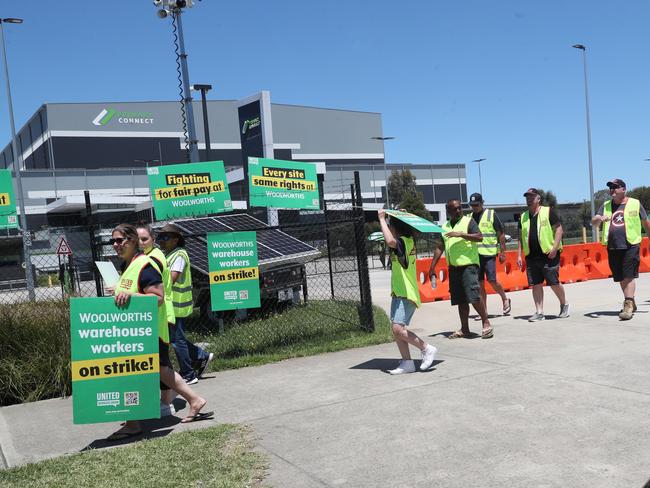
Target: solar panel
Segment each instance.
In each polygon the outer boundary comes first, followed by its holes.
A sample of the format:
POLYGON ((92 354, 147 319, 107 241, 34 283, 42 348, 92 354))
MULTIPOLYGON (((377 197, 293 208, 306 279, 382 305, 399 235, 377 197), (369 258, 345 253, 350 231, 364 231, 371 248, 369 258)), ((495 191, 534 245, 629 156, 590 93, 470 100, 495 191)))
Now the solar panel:
POLYGON ((177 220, 173 222, 185 233, 191 236, 186 238, 186 248, 190 256, 192 267, 203 273, 208 274, 207 242, 206 233, 213 232, 257 231, 258 259, 260 267, 283 262, 303 262, 319 256, 319 251, 313 247, 277 229, 269 229, 266 223, 247 214, 235 214, 233 215, 177 220))
POLYGON ((218 221, 229 227, 231 230, 236 231, 257 230, 266 228, 269 226, 262 221, 255 218, 247 214, 235 214, 233 215, 221 216, 217 217, 218 221))

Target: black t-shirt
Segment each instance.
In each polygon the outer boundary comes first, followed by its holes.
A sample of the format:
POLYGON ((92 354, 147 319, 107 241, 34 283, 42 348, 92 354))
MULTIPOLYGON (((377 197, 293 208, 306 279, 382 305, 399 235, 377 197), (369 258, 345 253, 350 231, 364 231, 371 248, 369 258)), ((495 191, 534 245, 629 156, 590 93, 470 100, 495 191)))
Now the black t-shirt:
MULTIPOLYGON (((626 203, 616 204, 612 201, 611 209, 612 211, 611 219, 609 228, 607 249, 622 250, 630 248, 631 247, 627 241, 625 229, 624 214, 626 203)), ((646 211, 643 206, 640 206, 639 211, 639 217, 641 221, 647 220, 648 217, 646 211)), ((598 210, 597 215, 604 215, 604 203, 598 210)))
MULTIPOLYGON (((495 211, 493 217, 493 225, 496 232, 499 233, 503 232, 503 225, 495 211)), ((484 208, 481 212, 477 213, 472 212, 472 217, 474 221, 478 225, 484 213, 488 210, 484 208)))
MULTIPOLYGON (((530 233, 528 242, 530 251, 528 257, 531 258, 546 257, 546 254, 543 253, 540 244, 537 229, 537 221, 539 212, 535 215, 530 214, 530 233)), ((554 208, 549 208, 549 221, 552 227, 561 222, 559 217, 554 208)), ((519 221, 519 228, 521 231, 521 221, 519 221)))

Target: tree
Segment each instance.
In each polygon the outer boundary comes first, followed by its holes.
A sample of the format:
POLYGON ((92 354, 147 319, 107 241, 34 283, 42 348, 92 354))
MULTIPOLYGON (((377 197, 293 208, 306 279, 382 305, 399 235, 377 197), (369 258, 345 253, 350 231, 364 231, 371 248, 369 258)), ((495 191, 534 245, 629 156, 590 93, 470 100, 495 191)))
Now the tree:
POLYGON ((431 221, 432 219, 430 212, 426 209, 422 193, 417 190, 416 182, 416 178, 408 169, 400 171, 393 170, 389 179, 388 186, 391 208, 402 209, 431 221))
POLYGON ((642 186, 633 189, 628 192, 628 196, 639 200, 641 204, 646 210, 646 211, 650 209, 650 187, 642 186))
POLYGON ((557 207, 557 198, 551 190, 545 191, 539 188, 539 192, 541 199, 541 205, 552 207, 557 207))

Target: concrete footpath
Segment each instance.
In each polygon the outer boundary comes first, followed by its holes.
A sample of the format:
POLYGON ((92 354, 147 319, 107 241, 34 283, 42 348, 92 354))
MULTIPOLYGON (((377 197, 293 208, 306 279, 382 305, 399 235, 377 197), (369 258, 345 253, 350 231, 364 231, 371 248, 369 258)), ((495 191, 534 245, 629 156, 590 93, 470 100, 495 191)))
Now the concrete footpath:
MULTIPOLYGON (((549 288, 545 289, 547 321, 531 324, 526 319, 534 311, 530 290, 510 294, 514 305, 511 317, 493 317, 494 339, 446 339, 445 334, 459 328, 456 310, 447 302, 428 303, 415 313, 412 329, 438 347, 439 353, 432 371, 393 377, 383 371, 396 365, 397 350, 393 343, 213 374, 195 386, 216 412, 214 422, 243 423, 253 426, 259 447, 270 459, 268 483, 276 487, 536 487, 643 487, 650 475, 650 274, 644 274, 637 282, 638 314, 629 322, 619 322, 617 313, 623 303, 619 287, 608 279, 565 286, 572 313, 569 319, 555 319, 560 306, 549 288)), ((0 409, 0 463, 11 466, 107 445, 101 440, 117 428, 117 424, 72 425, 70 399, 57 399, 0 409)), ((388 271, 371 271, 373 295, 380 306, 388 307, 388 271)), ((148 438, 209 425, 207 421, 183 426, 171 421, 156 421, 148 438)), ((493 314, 500 310, 499 300, 491 294, 488 307, 493 314)), ((471 322, 472 330, 480 332, 479 322, 471 322)))

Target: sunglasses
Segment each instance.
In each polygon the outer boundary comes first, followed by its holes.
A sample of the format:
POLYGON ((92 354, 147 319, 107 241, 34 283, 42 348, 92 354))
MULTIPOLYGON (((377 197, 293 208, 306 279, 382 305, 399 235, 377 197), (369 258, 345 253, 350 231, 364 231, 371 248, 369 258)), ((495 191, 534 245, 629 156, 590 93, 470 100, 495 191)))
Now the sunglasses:
POLYGON ((121 238, 113 238, 109 239, 110 246, 115 244, 122 245, 125 241, 129 240, 126 238, 119 237, 121 238))
POLYGON ((170 240, 175 237, 175 236, 168 234, 160 234, 157 236, 157 240, 160 241, 166 241, 170 240))
POLYGON ((617 190, 618 189, 623 188, 620 186, 610 186, 609 189, 609 191, 617 190))

